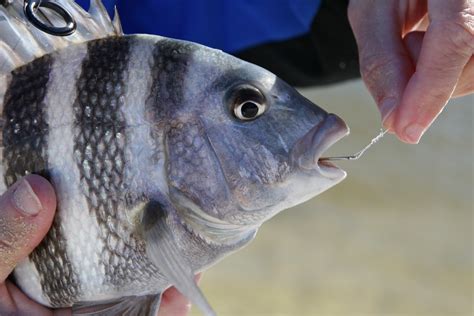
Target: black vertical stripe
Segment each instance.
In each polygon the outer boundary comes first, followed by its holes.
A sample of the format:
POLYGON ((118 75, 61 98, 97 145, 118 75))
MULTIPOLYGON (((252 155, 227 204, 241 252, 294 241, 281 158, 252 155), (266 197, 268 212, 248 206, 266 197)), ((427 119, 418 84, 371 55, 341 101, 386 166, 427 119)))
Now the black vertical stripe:
MULTIPOLYGON (((3 115, 4 120, 3 139, 4 150, 3 161, 5 168, 5 183, 9 186, 28 173, 40 174, 48 178, 47 152, 48 148, 47 138, 49 128, 44 100, 46 93, 53 59, 47 55, 13 71, 11 81, 6 93, 3 115)), ((53 306, 68 306, 78 294, 78 285, 77 276, 74 272, 67 254, 65 240, 58 221, 58 217, 55 217, 52 227, 45 238, 30 256, 31 259, 39 273, 41 285, 44 294, 50 301, 53 306)))
POLYGON ((12 78, 9 86, 6 90, 3 114, 4 123, 3 136, 3 145, 5 149, 3 158, 5 167, 5 182, 9 186, 16 182, 21 177, 29 173, 45 173, 47 165, 47 140, 48 126, 45 108, 43 101, 46 94, 46 86, 49 80, 49 74, 51 67, 51 59, 48 55, 31 63, 19 68, 12 73, 12 78))
MULTIPOLYGON (((197 45, 189 42, 170 40, 165 39, 157 42, 154 47, 152 55, 153 61, 151 67, 151 88, 146 100, 145 111, 151 114, 152 121, 163 121, 170 124, 174 115, 183 105, 183 98, 185 91, 185 80, 192 58, 193 53, 198 49, 197 45)), ((162 134, 168 134, 168 125, 163 132, 155 129, 151 129, 150 134, 150 138, 156 141, 154 148, 156 151, 153 156, 158 161, 162 155, 162 134)))
POLYGON ((100 236, 103 240, 105 247, 100 255, 100 270, 105 271, 105 283, 114 285, 118 289, 133 282, 149 281, 145 273, 150 270, 144 259, 144 246, 135 235, 130 235, 125 227, 128 223, 124 209, 126 207, 127 185, 124 180, 126 159, 125 154, 127 142, 126 122, 121 110, 122 106, 133 106, 133 104, 123 105, 128 86, 128 75, 127 71, 133 39, 125 37, 113 37, 90 42, 88 46, 88 55, 83 61, 81 75, 78 80, 77 89, 77 98, 73 106, 74 116, 74 156, 80 173, 82 189, 91 212, 97 219, 100 230, 100 236))
POLYGON ((146 102, 146 107, 148 111, 155 114, 155 119, 166 118, 171 118, 173 110, 175 111, 183 105, 185 77, 187 73, 189 65, 192 59, 192 55, 198 46, 192 43, 172 40, 160 40, 155 46, 153 53, 153 63, 151 71, 152 75, 152 83, 151 90, 146 102))

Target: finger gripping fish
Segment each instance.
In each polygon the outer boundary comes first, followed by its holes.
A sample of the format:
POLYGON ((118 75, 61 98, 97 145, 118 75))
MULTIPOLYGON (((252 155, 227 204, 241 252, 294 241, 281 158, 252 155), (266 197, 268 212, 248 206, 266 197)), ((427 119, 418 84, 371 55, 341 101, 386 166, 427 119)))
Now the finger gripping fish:
POLYGON ((319 159, 326 149, 348 133, 348 128, 340 118, 317 107, 270 72, 219 51, 193 43, 148 35, 123 35, 117 18, 113 23, 99 0, 93 0, 88 13, 70 0, 57 0, 77 21, 77 31, 71 35, 59 38, 40 31, 27 22, 19 0, 0 7, 0 76, 1 140, 0 191, 4 191, 22 176, 31 173, 41 174, 51 181, 57 193, 58 209, 51 229, 41 244, 14 271, 15 282, 29 297, 49 307, 72 307, 75 314, 130 315, 157 314, 162 291, 173 285, 207 315, 215 314, 194 281, 195 274, 208 268, 226 255, 243 247, 253 239, 260 225, 279 212, 309 199, 341 181, 346 173, 328 162, 321 163, 319 159))

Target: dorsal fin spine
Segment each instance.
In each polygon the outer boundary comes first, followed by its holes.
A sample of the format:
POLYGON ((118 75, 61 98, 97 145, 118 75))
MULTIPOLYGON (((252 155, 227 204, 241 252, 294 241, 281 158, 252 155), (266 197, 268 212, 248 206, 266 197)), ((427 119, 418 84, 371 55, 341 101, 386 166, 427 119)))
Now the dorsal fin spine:
POLYGON ((122 35, 124 34, 123 31, 119 14, 117 7, 115 5, 114 10, 114 17, 112 22, 116 33, 118 35, 122 35))
POLYGON ((123 35, 118 17, 113 22, 104 7, 101 0, 91 0, 90 13, 87 12, 72 0, 57 0, 55 1, 71 14, 76 21, 77 25, 77 29, 72 35, 66 36, 56 36, 45 33, 33 26, 27 19, 23 11, 22 1, 14 1, 11 3, 6 2, 6 7, 0 4, 0 56, 5 57, 0 60, 0 75, 8 73, 14 69, 28 63, 37 58, 75 43, 80 43, 111 36, 119 36, 123 35), (11 56, 8 60, 5 56, 11 56))

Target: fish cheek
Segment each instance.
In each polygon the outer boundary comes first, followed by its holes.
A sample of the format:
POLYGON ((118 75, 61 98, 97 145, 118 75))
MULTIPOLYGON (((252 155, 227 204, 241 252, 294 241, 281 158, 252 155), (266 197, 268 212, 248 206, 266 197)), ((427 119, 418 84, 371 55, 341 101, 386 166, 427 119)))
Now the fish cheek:
POLYGON ((198 206, 202 210, 214 217, 222 218, 228 207, 231 198, 218 160, 205 134, 205 130, 200 122, 194 120, 192 121, 178 122, 174 121, 171 125, 167 137, 167 149, 168 153, 167 172, 168 180, 169 184, 181 194, 198 206))
MULTIPOLYGON (((272 205, 281 198, 274 188, 286 179, 290 171, 287 154, 274 144, 274 135, 269 133, 264 122, 254 122, 245 125, 235 124, 229 128, 214 125, 210 121, 208 131, 214 150, 219 153, 221 166, 235 202, 241 209, 250 210, 260 210, 272 205)), ((265 113, 261 120, 265 119, 265 113)))

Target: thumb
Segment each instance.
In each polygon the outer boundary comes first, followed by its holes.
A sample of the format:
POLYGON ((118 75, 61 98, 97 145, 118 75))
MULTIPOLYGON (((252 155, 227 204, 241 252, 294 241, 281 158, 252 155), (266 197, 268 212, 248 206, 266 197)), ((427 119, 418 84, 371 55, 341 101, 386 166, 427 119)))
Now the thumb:
POLYGON ((53 187, 48 181, 41 177, 36 175, 29 175, 18 181, 5 192, 0 198, 0 283, 4 282, 15 266, 33 250, 41 241, 49 229, 51 225, 56 207, 56 199, 53 187))

